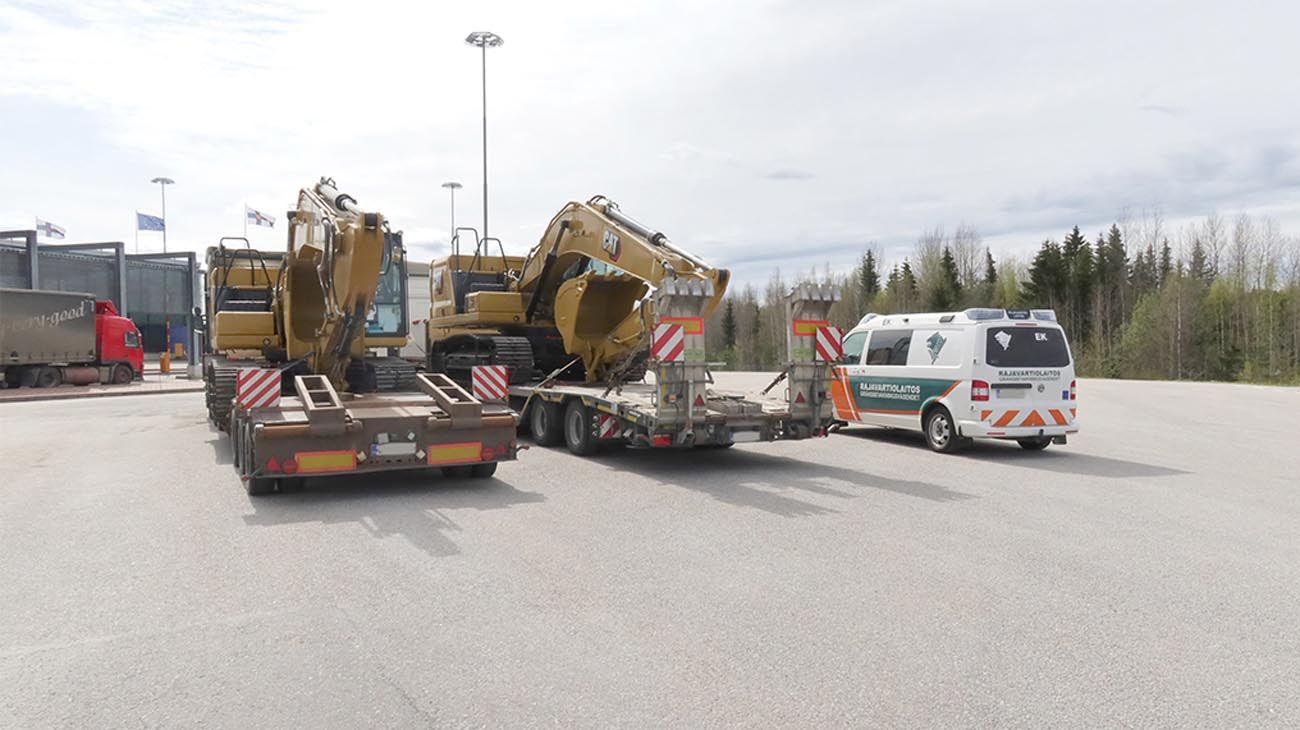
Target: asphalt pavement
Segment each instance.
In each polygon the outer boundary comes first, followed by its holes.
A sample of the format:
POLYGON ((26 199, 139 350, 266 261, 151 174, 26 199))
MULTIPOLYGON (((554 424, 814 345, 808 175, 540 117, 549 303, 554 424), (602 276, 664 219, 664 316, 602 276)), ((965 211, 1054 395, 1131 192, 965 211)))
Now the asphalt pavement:
MULTIPOLYGON (((244 494, 224 439, 206 424, 201 393, 0 404, 0 727, 713 727, 1297 727, 1300 716, 1300 390, 1232 385, 1083 381, 1080 386, 1081 435, 1039 454, 1011 444, 985 443, 958 457, 933 454, 917 435, 858 428, 823 439, 692 452, 614 450, 589 459, 535 447, 485 481, 393 476, 315 480, 303 492, 253 499, 244 494)), ((720 375, 723 385, 762 387, 767 375, 720 375)))

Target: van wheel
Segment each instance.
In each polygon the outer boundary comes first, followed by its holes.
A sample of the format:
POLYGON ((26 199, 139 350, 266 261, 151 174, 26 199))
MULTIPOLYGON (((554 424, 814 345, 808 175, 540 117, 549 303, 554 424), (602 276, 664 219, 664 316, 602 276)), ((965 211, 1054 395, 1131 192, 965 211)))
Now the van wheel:
POLYGON ((942 453, 954 453, 965 445, 965 440, 958 436, 952 417, 946 408, 939 406, 932 409, 927 415, 925 420, 924 429, 926 440, 932 450, 942 453))
POLYGON ((1038 437, 1032 438, 1018 439, 1017 441, 1021 448, 1030 451, 1041 451, 1045 449, 1051 444, 1051 437, 1038 437))
POLYGON ((575 398, 567 406, 564 417, 564 440, 570 452, 579 456, 588 456, 594 454, 597 449, 597 442, 592 430, 592 421, 589 409, 580 400, 575 398))
POLYGON ((41 388, 49 388, 58 386, 62 381, 61 373, 58 369, 51 367, 41 367, 37 373, 35 379, 34 387, 41 388))
POLYGON ((558 445, 563 439, 559 410, 557 405, 539 399, 535 399, 529 408, 529 421, 531 434, 534 441, 538 446, 549 447, 558 445))
POLYGON ((133 370, 130 365, 120 363, 113 366, 111 374, 111 382, 114 384, 123 385, 132 382, 134 378, 133 370))

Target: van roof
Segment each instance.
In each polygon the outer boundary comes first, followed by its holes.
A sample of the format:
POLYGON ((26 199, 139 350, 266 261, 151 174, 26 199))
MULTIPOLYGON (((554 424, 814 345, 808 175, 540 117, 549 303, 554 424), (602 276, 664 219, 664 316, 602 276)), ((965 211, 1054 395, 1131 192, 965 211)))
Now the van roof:
POLYGON ((950 325, 973 325, 1003 322, 1028 321, 1045 322, 1055 324, 1057 320, 1054 310, 1046 309, 1015 309, 971 308, 960 312, 907 313, 883 315, 872 313, 866 314, 853 329, 854 331, 871 329, 883 326, 907 326, 945 324, 950 325))

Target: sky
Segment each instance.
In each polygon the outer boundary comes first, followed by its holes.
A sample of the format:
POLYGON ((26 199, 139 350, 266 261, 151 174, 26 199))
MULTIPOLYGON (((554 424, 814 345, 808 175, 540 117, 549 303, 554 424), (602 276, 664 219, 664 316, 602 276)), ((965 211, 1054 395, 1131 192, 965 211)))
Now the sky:
MULTIPOLYGON (((762 283, 775 270, 848 269, 870 242, 889 260, 905 256, 926 229, 972 224, 997 256, 1028 256, 1046 236, 1059 238, 1076 224, 1093 236, 1128 209, 1159 209, 1169 226, 1210 213, 1256 212, 1272 216, 1292 235, 1300 231, 1300 4, 1285 2, 931 2, 927 0, 702 2, 248 3, 5 0, 0 18, 0 229, 30 228, 36 215, 68 229, 68 241, 122 240, 135 247, 134 212, 161 213, 156 175, 176 179, 167 191, 168 249, 201 251, 221 237, 242 235, 245 204, 277 217, 277 228, 248 230, 255 247, 283 247, 283 217, 301 188, 330 175, 365 208, 385 213, 419 261, 446 253, 451 205, 443 181, 458 180, 457 224, 482 226, 480 52, 463 41, 470 31, 491 29, 506 40, 487 56, 490 231, 512 252, 526 253, 565 202, 606 194, 628 213, 744 282, 762 283)), ((141 232, 139 251, 161 251, 161 234, 141 232)))

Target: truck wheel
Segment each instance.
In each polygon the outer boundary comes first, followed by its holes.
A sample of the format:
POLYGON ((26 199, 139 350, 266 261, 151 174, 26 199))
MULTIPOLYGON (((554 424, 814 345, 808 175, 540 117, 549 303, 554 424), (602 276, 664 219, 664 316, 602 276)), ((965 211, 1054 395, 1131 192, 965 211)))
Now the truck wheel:
POLYGON ((111 383, 121 385, 132 383, 134 377, 133 370, 130 365, 120 363, 113 366, 111 374, 111 383))
POLYGON ((592 421, 590 411, 580 400, 575 398, 567 406, 564 417, 564 439, 567 447, 571 453, 580 456, 588 456, 594 454, 597 449, 597 441, 592 431, 592 421))
POLYGON ((557 405, 539 399, 535 399, 529 408, 529 421, 532 438, 538 446, 549 447, 558 445, 563 438, 559 415, 559 409, 557 405))
POLYGON ((927 442, 932 450, 942 453, 954 453, 965 445, 964 440, 958 436, 952 417, 946 408, 939 406, 932 409, 927 415, 925 420, 924 431, 927 442))
POLYGON ((265 477, 254 477, 249 479, 245 482, 247 493, 251 496, 261 496, 274 492, 276 485, 276 479, 265 477))
POLYGON ((1051 437, 1038 437, 1032 438, 1018 439, 1017 441, 1021 448, 1030 451, 1041 451, 1045 449, 1051 444, 1051 437))
POLYGON ((61 373, 57 368, 47 367, 40 368, 35 377, 35 381, 34 386, 38 388, 49 388, 58 386, 62 381, 61 373))
POLYGON ((36 381, 39 368, 28 367, 23 369, 18 377, 18 382, 21 387, 36 387, 36 381))
POLYGON ((498 463, 494 461, 477 464, 469 468, 471 472, 470 477, 478 479, 489 478, 495 473, 498 463))

